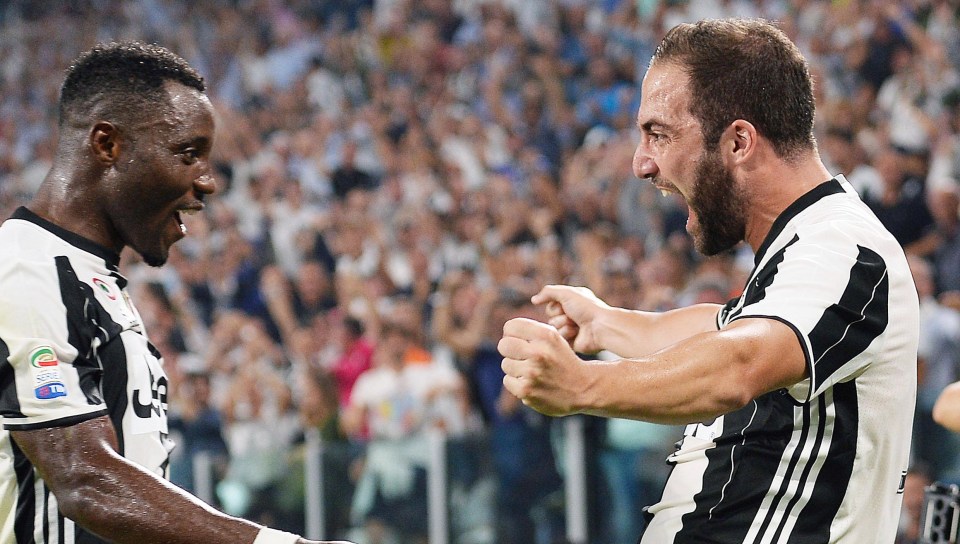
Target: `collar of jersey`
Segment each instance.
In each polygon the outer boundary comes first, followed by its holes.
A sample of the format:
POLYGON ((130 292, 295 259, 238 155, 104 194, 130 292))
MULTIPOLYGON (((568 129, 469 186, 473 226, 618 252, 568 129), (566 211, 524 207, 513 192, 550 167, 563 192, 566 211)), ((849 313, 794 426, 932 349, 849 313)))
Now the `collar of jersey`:
POLYGON ((119 254, 113 250, 53 223, 41 217, 25 207, 21 206, 14 211, 10 218, 28 221, 48 231, 72 245, 80 249, 103 259, 110 270, 118 270, 120 258, 119 254))
POLYGON ((795 216, 821 199, 831 195, 846 192, 838 178, 834 177, 812 189, 800 197, 791 204, 777 217, 755 256, 755 265, 759 264, 768 248, 795 216))

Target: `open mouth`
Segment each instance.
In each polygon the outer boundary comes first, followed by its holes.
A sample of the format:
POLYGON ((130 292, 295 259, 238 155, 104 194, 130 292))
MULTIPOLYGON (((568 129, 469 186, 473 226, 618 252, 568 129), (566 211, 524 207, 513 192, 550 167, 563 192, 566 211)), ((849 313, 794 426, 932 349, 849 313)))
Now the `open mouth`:
POLYGON ((186 225, 183 222, 181 215, 182 214, 178 211, 174 213, 174 217, 177 223, 182 234, 186 235, 187 231, 186 225))
POLYGON ((662 194, 665 198, 673 194, 679 194, 679 192, 675 186, 667 183, 659 182, 655 180, 652 183, 662 194))
POLYGON ((174 213, 174 217, 179 227, 180 231, 183 235, 187 235, 187 229, 186 225, 183 220, 183 215, 194 215, 200 211, 202 207, 192 207, 176 210, 174 213))

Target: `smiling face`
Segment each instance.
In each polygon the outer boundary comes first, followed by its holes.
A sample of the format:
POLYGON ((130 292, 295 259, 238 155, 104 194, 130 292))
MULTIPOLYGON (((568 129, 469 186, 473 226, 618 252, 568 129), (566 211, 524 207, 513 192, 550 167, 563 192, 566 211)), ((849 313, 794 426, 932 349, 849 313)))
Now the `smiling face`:
POLYGON ((689 212, 686 230, 692 236, 697 250, 706 255, 712 255, 730 248, 743 239, 746 225, 744 199, 731 172, 724 164, 718 148, 706 150, 699 121, 690 112, 691 100, 688 77, 678 64, 667 62, 659 62, 650 67, 642 85, 642 99, 636 123, 642 135, 634 156, 633 167, 636 176, 647 179, 661 191, 679 193, 688 204, 689 212))
POLYGON ((145 113, 142 122, 126 128, 108 127, 103 130, 114 130, 115 161, 105 176, 100 197, 104 212, 113 232, 114 246, 128 246, 138 252, 149 266, 160 266, 167 260, 170 246, 187 233, 180 215, 198 211, 203 208, 202 197, 215 191, 215 184, 210 170, 209 159, 214 133, 213 108, 206 96, 197 90, 175 82, 165 83, 167 102, 156 107, 156 113, 145 113))

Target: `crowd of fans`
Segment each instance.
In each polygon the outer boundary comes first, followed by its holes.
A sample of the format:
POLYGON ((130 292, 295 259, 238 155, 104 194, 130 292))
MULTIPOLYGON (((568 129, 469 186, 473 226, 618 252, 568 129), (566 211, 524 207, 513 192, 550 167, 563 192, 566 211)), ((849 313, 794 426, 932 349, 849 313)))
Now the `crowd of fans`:
MULTIPOLYGON (((747 247, 707 260, 696 255, 684 230, 685 209, 676 196, 663 196, 631 173, 640 82, 658 39, 674 24, 706 17, 757 16, 777 20, 807 56, 817 84, 816 134, 825 163, 850 181, 908 251, 922 299, 923 331, 913 479, 960 481, 958 438, 932 423, 929 412, 940 389, 960 376, 960 4, 953 0, 762 0, 289 0, 139 0, 72 0, 56 3, 15 0, 0 3, 0 210, 4 217, 31 197, 49 167, 55 146, 57 93, 66 61, 100 41, 135 39, 163 44, 186 58, 204 75, 219 118, 214 160, 219 191, 202 214, 185 218, 189 236, 173 248, 168 266, 152 270, 127 253, 122 264, 153 343, 164 353, 171 384, 168 409, 184 455, 173 466, 174 481, 191 488, 190 455, 204 450, 219 460, 217 504, 231 512, 298 529, 304 483, 294 468, 305 429, 319 429, 330 448, 329 523, 337 538, 353 527, 362 542, 426 542, 424 431, 435 428, 449 436, 456 543, 556 542, 562 534, 562 464, 555 461, 557 426, 503 392, 496 343, 506 318, 539 313, 528 298, 546 283, 586 284, 614 305, 659 311, 697 301, 723 303, 738 292, 753 261, 747 247)), ((634 422, 589 418, 592 543, 623 544, 634 540, 643 520, 636 508, 654 501, 677 430, 634 422)), ((906 500, 903 543, 914 541, 917 492, 906 500)))

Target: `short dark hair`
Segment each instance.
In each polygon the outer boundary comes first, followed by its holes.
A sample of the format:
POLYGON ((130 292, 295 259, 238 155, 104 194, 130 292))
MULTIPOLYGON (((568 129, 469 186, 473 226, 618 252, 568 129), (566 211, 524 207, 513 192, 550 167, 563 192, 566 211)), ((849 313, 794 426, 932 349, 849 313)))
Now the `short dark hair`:
POLYGON ((112 109, 127 109, 129 113, 141 111, 149 104, 154 105, 163 98, 163 86, 166 81, 175 81, 205 93, 204 78, 182 58, 162 46, 137 42, 113 42, 106 44, 100 44, 79 56, 68 69, 62 86, 59 107, 59 122, 62 127, 70 113, 91 112, 93 105, 103 99, 109 100, 112 109))
POLYGON ((736 119, 743 119, 753 124, 761 135, 770 140, 779 157, 789 160, 801 152, 814 149, 813 127, 815 110, 812 81, 807 63, 799 49, 783 32, 767 21, 760 19, 722 19, 680 24, 669 31, 657 48, 651 62, 676 62, 690 77, 691 113, 700 121, 706 146, 710 149, 717 144, 723 131, 736 119))

